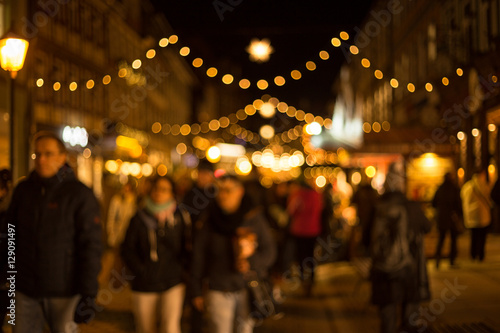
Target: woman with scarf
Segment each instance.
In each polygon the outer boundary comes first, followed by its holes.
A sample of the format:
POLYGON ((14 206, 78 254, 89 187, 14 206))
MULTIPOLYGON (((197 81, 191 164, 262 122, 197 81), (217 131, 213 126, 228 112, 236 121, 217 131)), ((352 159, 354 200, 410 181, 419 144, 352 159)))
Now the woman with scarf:
POLYGON ((261 278, 265 278, 276 257, 275 243, 267 223, 261 210, 252 203, 249 196, 245 194, 245 189, 243 183, 236 177, 229 174, 220 178, 218 182, 218 193, 215 204, 195 224, 195 238, 193 244, 193 252, 191 290, 193 297, 193 304, 200 311, 206 310, 208 321, 208 332, 212 333, 233 332, 234 327, 240 333, 252 333, 255 322, 251 313, 249 296, 246 285, 248 275, 255 273, 261 278), (208 290, 204 295, 202 286, 205 279, 208 283, 208 290))
POLYGON ((150 193, 144 200, 143 206, 131 220, 121 250, 122 256, 125 263, 135 277, 131 282, 132 292, 132 304, 136 325, 137 332, 144 333, 156 332, 167 333, 180 333, 182 310, 185 291, 185 286, 183 280, 188 260, 187 256, 188 252, 190 223, 189 214, 179 209, 174 196, 175 191, 173 181, 167 177, 158 177, 153 179, 150 193))

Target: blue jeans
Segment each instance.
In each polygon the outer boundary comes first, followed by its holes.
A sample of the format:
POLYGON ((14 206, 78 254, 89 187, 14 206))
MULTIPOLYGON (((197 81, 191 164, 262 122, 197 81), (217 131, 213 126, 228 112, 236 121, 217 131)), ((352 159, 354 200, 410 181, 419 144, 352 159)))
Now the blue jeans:
POLYGON ((16 306, 16 317, 15 326, 13 326, 13 333, 42 333, 46 320, 52 333, 74 333, 78 332, 78 326, 73 320, 76 307, 81 296, 79 295, 69 297, 51 298, 32 298, 16 290, 15 304, 16 306))
POLYGON ((206 297, 206 306, 209 322, 209 333, 232 333, 235 327, 237 333, 253 333, 254 321, 250 316, 250 307, 247 289, 242 289, 244 290, 233 292, 226 292, 213 290, 209 290, 206 297))

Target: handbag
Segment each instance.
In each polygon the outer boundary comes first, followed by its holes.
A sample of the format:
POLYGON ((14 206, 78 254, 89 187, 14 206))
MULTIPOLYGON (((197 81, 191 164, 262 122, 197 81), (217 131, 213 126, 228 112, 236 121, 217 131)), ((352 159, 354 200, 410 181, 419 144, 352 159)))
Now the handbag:
POLYGON ((462 217, 457 214, 456 212, 452 212, 451 217, 453 223, 452 228, 454 228, 458 235, 465 233, 465 226, 462 217))
POLYGON ((268 280, 260 278, 257 273, 252 271, 248 276, 247 281, 247 288, 249 297, 250 307, 250 316, 255 319, 259 319, 262 320, 274 316, 276 313, 276 306, 275 301, 272 295, 272 285, 268 280))

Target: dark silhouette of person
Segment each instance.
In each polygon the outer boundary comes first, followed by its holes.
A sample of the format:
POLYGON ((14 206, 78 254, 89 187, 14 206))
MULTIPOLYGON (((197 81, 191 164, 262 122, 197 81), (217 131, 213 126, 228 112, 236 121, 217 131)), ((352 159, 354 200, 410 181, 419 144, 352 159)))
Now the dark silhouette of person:
POLYGON ((47 322, 51 332, 73 332, 79 330, 75 322, 87 322, 93 318, 97 309, 94 302, 98 289, 97 277, 101 267, 102 242, 101 231, 100 206, 92 191, 77 179, 71 167, 66 163, 67 155, 65 144, 52 132, 39 132, 34 139, 35 169, 29 176, 18 184, 14 190, 7 214, 7 222, 11 224, 15 230, 15 242, 16 254, 15 269, 17 269, 15 298, 16 310, 16 322, 12 332, 19 333, 41 332, 47 322))
POLYGON ((437 211, 437 221, 439 236, 435 254, 436 268, 439 268, 439 264, 441 259, 441 254, 443 243, 448 232, 450 235, 450 251, 449 255, 450 265, 454 266, 457 255, 457 238, 459 230, 458 223, 462 223, 462 219, 463 215, 462 210, 462 205, 460 197, 460 188, 455 184, 452 173, 449 172, 445 174, 443 183, 437 189, 432 201, 432 205, 437 211))
POLYGON ((403 331, 408 332, 419 331, 419 324, 418 309, 421 302, 430 299, 429 283, 423 245, 423 235, 431 230, 431 224, 424 214, 419 203, 409 201, 404 194, 405 186, 405 179, 401 164, 392 164, 386 176, 385 192, 378 200, 373 218, 369 225, 371 236, 370 248, 372 260, 371 278, 372 286, 372 303, 378 306, 381 322, 380 333, 398 333, 398 308, 401 307, 401 320, 399 325, 403 331), (391 266, 381 258, 375 255, 375 249, 380 246, 377 236, 385 231, 380 229, 380 216, 392 217, 394 211, 397 216, 404 216, 395 220, 406 236, 406 247, 401 246, 398 258, 403 257, 409 259, 391 266))

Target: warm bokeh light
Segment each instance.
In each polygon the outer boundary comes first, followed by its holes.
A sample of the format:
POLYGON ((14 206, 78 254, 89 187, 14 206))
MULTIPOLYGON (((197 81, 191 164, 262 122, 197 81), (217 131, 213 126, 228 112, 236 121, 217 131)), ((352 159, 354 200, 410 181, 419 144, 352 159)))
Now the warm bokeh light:
POLYGON ((185 57, 185 56, 189 55, 190 51, 190 48, 186 46, 185 46, 181 48, 179 52, 180 55, 185 57))
POLYGON ((399 84, 398 80, 394 78, 393 77, 390 81, 390 83, 391 87, 396 88, 398 88, 399 84))
POLYGON ((381 130, 381 126, 379 122, 374 122, 372 126, 373 131, 377 133, 379 133, 381 130))
POLYGON ((456 70, 456 74, 459 76, 463 76, 464 73, 462 69, 461 68, 457 68, 456 70))
POLYGON ((257 87, 262 90, 263 90, 267 89, 269 85, 267 81, 263 79, 262 79, 257 82, 257 87))
POLYGON ((341 42, 339 38, 335 37, 331 39, 331 42, 334 47, 339 47, 341 44, 341 42))
POLYGON ((200 58, 195 58, 192 62, 193 67, 199 68, 200 67, 203 65, 203 60, 200 58))
POLYGON ((330 57, 328 52, 323 50, 319 52, 319 55, 322 60, 328 60, 329 58, 330 57))
POLYGON ((443 82, 441 83, 445 86, 448 86, 449 84, 449 79, 447 77, 443 77, 441 81, 443 82))
POLYGON ((152 126, 152 132, 156 134, 160 132, 162 128, 162 127, 161 123, 157 122, 155 122, 152 126))
POLYGON ((377 70, 374 71, 374 76, 378 79, 382 79, 383 77, 383 72, 377 69, 377 70))
POLYGON ((44 80, 42 78, 38 78, 40 79, 37 79, 36 83, 37 87, 42 87, 44 83, 44 80))
POLYGON ((250 105, 250 104, 245 107, 245 113, 250 116, 255 114, 256 113, 256 109, 254 105, 250 105))
POLYGON ((275 85, 279 86, 283 86, 286 82, 285 78, 281 76, 276 76, 274 80, 275 85))
POLYGON ((149 49, 146 54, 146 57, 149 59, 153 59, 156 55, 156 51, 153 49, 149 49))
POLYGON ((461 141, 461 140, 465 139, 465 133, 461 131, 460 130, 457 134, 457 139, 461 141))
POLYGON ((366 68, 369 68, 371 65, 370 61, 366 58, 363 58, 361 61, 362 66, 366 68))
POLYGON ((61 84, 59 82, 55 82, 53 85, 53 90, 55 91, 59 91, 61 88, 61 84))
POLYGON ((234 78, 231 74, 225 74, 222 78, 222 82, 225 84, 231 84, 233 82, 234 78))
POLYGON ((294 70, 291 72, 291 76, 294 80, 298 80, 301 79, 302 75, 300 71, 296 70, 294 70))
POLYGON ((388 121, 384 121, 382 124, 382 129, 385 131, 389 131, 391 126, 389 122, 388 121))
POLYGON ((317 177, 315 182, 316 184, 319 188, 323 188, 326 184, 327 182, 326 178, 322 175, 318 177, 317 177))
POLYGON ((207 73, 206 71, 207 76, 211 77, 215 77, 217 75, 218 71, 215 67, 210 67, 207 71, 207 73))
POLYGON ((320 124, 316 122, 311 122, 311 123, 305 126, 304 128, 305 132, 309 135, 317 135, 321 134, 322 130, 322 128, 320 124))
POLYGON ((187 151, 187 147, 185 143, 179 143, 176 147, 176 152, 180 155, 182 155, 186 153, 187 151))
POLYGON ((176 44, 178 41, 178 36, 176 35, 171 35, 168 39, 169 43, 172 44, 176 44))
POLYGON ((250 60, 256 62, 265 62, 269 60, 270 56, 274 51, 273 47, 271 45, 268 39, 257 40, 259 39, 252 39, 250 45, 245 49, 249 54, 250 60))
POLYGON ((259 114, 264 118, 271 118, 275 115, 276 111, 275 107, 270 103, 265 103, 260 107, 259 112, 259 114))
POLYGON ((488 124, 488 129, 490 132, 494 132, 496 129, 496 125, 494 124, 488 124))
POLYGON ((364 122, 363 125, 363 131, 366 133, 370 133, 371 131, 371 124, 367 122, 364 122))
POLYGON ((408 83, 407 87, 408 91, 412 93, 415 92, 415 85, 411 83, 408 83))
POLYGON ((159 46, 161 47, 165 47, 169 44, 169 40, 166 38, 162 38, 159 42, 159 46))
POLYGON ((477 137, 481 134, 480 133, 479 129, 475 128, 471 131, 472 136, 477 137))
POLYGON ((106 85, 110 83, 111 81, 111 76, 109 75, 105 75, 102 80, 103 84, 106 85))
POLYGON ((139 69, 142 65, 142 61, 139 59, 137 59, 133 61, 131 65, 132 68, 135 69, 139 69))
POLYGON ((75 91, 76 90, 78 86, 76 82, 71 82, 69 86, 69 90, 71 91, 75 91))
POLYGON ((369 178, 373 178, 376 174, 376 168, 373 166, 368 166, 365 170, 366 177, 367 175, 369 178))
POLYGON ((314 71, 316 68, 316 64, 312 61, 308 61, 306 64, 306 68, 310 71, 314 71))
POLYGON ((207 160, 212 163, 216 163, 219 161, 220 161, 221 156, 221 152, 219 148, 216 146, 212 146, 207 150, 206 154, 207 160))
POLYGON ((361 173, 356 171, 351 176, 351 181, 353 185, 357 185, 361 183, 362 177, 361 173))
POLYGON ((95 85, 94 81, 90 79, 90 80, 87 81, 86 86, 88 90, 89 88, 89 90, 93 88, 95 85))
POLYGON ((349 49, 351 53, 351 54, 355 55, 359 54, 359 48, 357 46, 353 45, 351 45, 349 49))
POLYGON ((432 92, 433 88, 433 85, 431 83, 427 83, 425 84, 425 88, 428 92, 432 92))
POLYGON ((244 89, 248 89, 249 88, 251 84, 249 80, 247 79, 241 79, 239 82, 239 84, 240 88, 244 89))
POLYGON ((270 125, 264 125, 260 128, 259 133, 262 138, 263 138, 268 140, 274 137, 275 133, 275 132, 274 128, 270 125))
POLYGON ((107 160, 105 164, 105 169, 112 174, 114 174, 119 170, 119 166, 117 162, 114 160, 107 160))
POLYGON ((180 128, 180 134, 184 136, 186 136, 190 134, 191 132, 191 126, 188 124, 183 124, 180 128))
POLYGON ((158 164, 157 170, 157 174, 160 176, 165 176, 167 174, 168 170, 166 165, 162 164, 160 164, 159 166, 158 164))
POLYGON ((346 40, 350 39, 349 38, 349 34, 347 32, 343 31, 339 33, 339 35, 341 39, 346 40))

